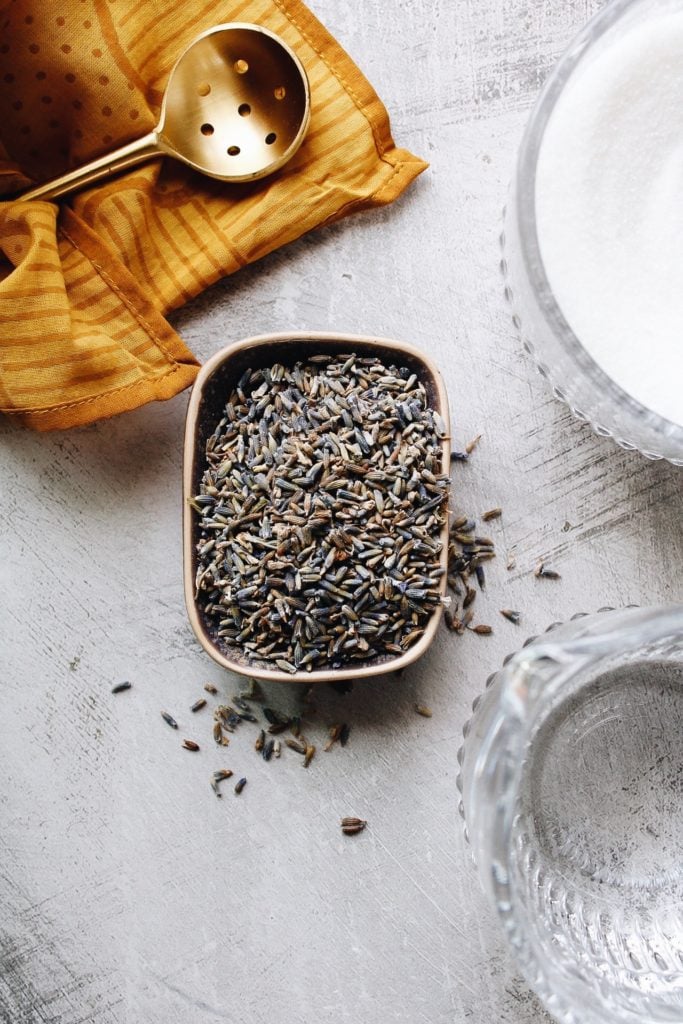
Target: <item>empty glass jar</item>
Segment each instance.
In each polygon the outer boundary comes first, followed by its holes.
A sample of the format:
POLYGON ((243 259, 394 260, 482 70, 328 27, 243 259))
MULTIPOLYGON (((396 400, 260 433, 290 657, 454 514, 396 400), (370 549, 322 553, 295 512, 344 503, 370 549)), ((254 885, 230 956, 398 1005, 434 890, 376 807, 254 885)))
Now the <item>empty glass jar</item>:
POLYGON ((652 609, 608 610, 553 627, 511 658, 475 703, 460 756, 461 809, 483 887, 495 906, 524 975, 549 1010, 563 1024, 672 1024, 683 1019, 683 605, 652 609))

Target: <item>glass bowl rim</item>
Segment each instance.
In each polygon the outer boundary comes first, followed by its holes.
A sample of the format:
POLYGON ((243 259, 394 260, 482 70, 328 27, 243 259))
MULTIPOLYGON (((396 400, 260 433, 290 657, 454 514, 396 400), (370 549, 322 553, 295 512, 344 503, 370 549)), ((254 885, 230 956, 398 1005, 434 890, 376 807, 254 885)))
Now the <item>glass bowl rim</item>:
MULTIPOLYGON (((586 990, 581 979, 568 979, 556 964, 542 955, 525 920, 512 916, 515 889, 510 868, 511 836, 516 812, 513 805, 503 808, 503 797, 515 792, 517 770, 504 780, 497 773, 494 785, 496 816, 490 814, 487 828, 491 841, 485 864, 476 860, 476 845, 469 833, 473 817, 465 811, 465 774, 474 769, 465 767, 467 738, 484 694, 493 686, 498 688, 497 702, 506 723, 506 737, 491 736, 490 725, 482 738, 477 760, 483 759, 489 765, 512 730, 521 750, 527 741, 530 722, 527 705, 536 701, 540 695, 525 695, 531 700, 525 700, 517 685, 518 674, 528 671, 527 660, 542 661, 549 654, 555 659, 559 653, 583 656, 575 671, 581 674, 585 668, 585 659, 592 659, 599 663, 616 647, 615 641, 625 637, 632 642, 622 649, 622 653, 649 646, 668 637, 683 641, 683 602, 648 606, 629 605, 618 607, 605 606, 593 612, 579 612, 567 619, 551 623, 542 634, 528 637, 515 652, 507 656, 498 670, 488 677, 485 690, 478 695, 472 705, 472 714, 463 728, 463 742, 458 751, 457 788, 460 794, 459 809, 465 839, 479 878, 505 931, 522 973, 545 1007, 562 1024, 606 1024, 602 1004, 589 1008, 584 1001, 586 990), (517 713, 511 710, 510 694, 516 690, 517 713), (508 895, 501 901, 500 891, 493 893, 496 885, 508 895)), ((571 671, 566 663, 560 666, 560 673, 571 671)))
POLYGON ((606 7, 593 16, 573 38, 546 80, 527 123, 518 154, 516 172, 516 227, 520 240, 520 254, 524 269, 533 289, 541 313, 557 341, 615 404, 626 408, 638 421, 643 422, 658 435, 671 441, 683 448, 683 425, 666 418, 637 400, 604 371, 583 345, 566 320, 550 284, 541 255, 537 229, 535 188, 537 163, 546 128, 568 81, 595 44, 632 10, 651 4, 653 0, 612 0, 606 7))

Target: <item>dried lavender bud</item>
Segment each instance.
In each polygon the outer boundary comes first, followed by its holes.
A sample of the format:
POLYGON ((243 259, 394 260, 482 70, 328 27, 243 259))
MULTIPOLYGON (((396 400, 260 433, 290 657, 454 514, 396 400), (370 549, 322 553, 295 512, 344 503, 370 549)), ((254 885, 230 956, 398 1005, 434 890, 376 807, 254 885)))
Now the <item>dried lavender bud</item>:
POLYGON ((341 828, 344 834, 349 835, 354 835, 364 830, 367 824, 367 821, 354 817, 346 817, 341 819, 341 828))
POLYGON ((441 601, 440 564, 441 536, 450 482, 443 470, 443 445, 449 427, 429 404, 427 393, 417 374, 383 364, 376 356, 348 354, 308 358, 289 367, 281 365, 245 370, 241 383, 228 397, 224 415, 206 442, 206 466, 198 493, 188 501, 198 518, 196 600, 206 616, 215 623, 219 645, 238 647, 251 658, 291 675, 324 667, 339 668, 394 654, 400 655, 417 643, 441 601))

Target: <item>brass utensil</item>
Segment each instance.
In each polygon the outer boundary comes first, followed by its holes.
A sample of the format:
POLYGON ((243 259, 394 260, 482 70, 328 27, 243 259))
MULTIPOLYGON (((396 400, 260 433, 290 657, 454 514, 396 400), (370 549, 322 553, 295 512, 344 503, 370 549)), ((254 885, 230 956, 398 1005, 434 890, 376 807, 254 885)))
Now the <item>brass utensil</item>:
POLYGON ((242 182, 260 178, 280 168, 294 155, 304 138, 310 118, 310 97, 307 76, 299 59, 280 38, 265 28, 243 22, 215 26, 198 36, 179 57, 170 74, 157 127, 148 134, 58 178, 23 193, 18 199, 55 199, 139 163, 161 156, 170 156, 211 177, 230 182, 242 182))

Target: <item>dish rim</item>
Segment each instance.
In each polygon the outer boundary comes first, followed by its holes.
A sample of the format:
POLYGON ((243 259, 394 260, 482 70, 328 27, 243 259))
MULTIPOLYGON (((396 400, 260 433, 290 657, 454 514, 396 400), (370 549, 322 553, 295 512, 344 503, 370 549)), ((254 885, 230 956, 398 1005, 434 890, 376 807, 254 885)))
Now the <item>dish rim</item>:
MULTIPOLYGON (((283 353, 292 344, 300 344, 310 341, 320 352, 324 352, 326 343, 356 345, 377 349, 386 354, 404 353, 424 368, 425 378, 431 377, 436 398, 435 409, 441 416, 446 426, 446 434, 441 438, 442 472, 450 473, 450 421, 448 397, 441 373, 431 358, 410 343, 378 336, 316 331, 293 331, 256 335, 231 343, 213 354, 201 368, 192 389, 186 415, 183 455, 183 569, 185 602, 190 623, 199 642, 212 659, 224 668, 240 675, 270 682, 314 683, 368 678, 398 671, 413 663, 425 653, 435 636, 443 611, 442 602, 434 609, 420 639, 404 653, 379 663, 374 662, 336 669, 298 670, 291 674, 275 668, 267 668, 256 663, 245 665, 232 659, 218 648, 202 623, 194 593, 193 538, 193 511, 187 500, 192 496, 196 461, 204 456, 197 449, 197 431, 202 402, 206 388, 216 371, 240 352, 265 346, 280 346, 283 353)), ((447 569, 448 547, 448 514, 439 534, 442 547, 439 557, 439 568, 447 569)), ((447 581, 444 571, 439 584, 440 597, 445 597, 447 581)))

